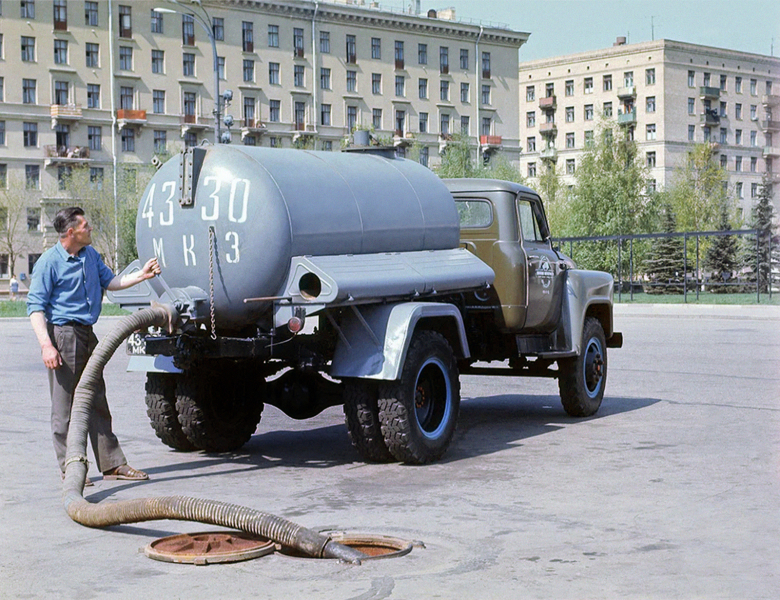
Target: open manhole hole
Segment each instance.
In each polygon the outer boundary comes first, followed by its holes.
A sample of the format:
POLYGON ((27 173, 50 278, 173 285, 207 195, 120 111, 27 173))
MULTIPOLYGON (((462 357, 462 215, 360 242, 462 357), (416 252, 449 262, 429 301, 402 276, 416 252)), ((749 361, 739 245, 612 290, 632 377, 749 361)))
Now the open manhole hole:
MULTIPOLYGON (((400 557, 410 553, 415 545, 422 546, 422 542, 412 542, 393 537, 380 535, 355 533, 332 532, 328 534, 333 541, 358 550, 367 555, 366 560, 400 557)), ((289 547, 283 546, 278 548, 280 553, 288 556, 304 558, 313 558, 289 547)))
POLYGON ((274 543, 267 539, 244 532, 205 532, 199 533, 174 535, 156 540, 151 543, 144 549, 144 553, 150 558, 166 562, 183 563, 199 565, 244 561, 259 557, 273 552, 275 548, 274 543))

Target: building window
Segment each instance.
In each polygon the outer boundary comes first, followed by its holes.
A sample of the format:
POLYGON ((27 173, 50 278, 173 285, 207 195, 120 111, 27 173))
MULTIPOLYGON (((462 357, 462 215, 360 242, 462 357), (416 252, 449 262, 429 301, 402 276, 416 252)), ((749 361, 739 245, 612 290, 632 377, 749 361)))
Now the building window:
POLYGON ((613 106, 612 102, 605 102, 603 106, 603 111, 604 117, 612 117, 613 115, 613 106))
POLYGON ((37 87, 37 81, 33 79, 22 79, 22 99, 24 104, 37 104, 37 95, 36 91, 37 87))
POLYGON ((613 88, 612 79, 612 75, 604 75, 603 78, 603 91, 611 91, 613 88))
POLYGON ((305 53, 304 36, 304 30, 301 28, 293 28, 293 39, 294 57, 299 58, 303 58, 305 53))
POLYGON ((584 92, 585 94, 589 94, 593 93, 593 78, 591 77, 586 77, 584 80, 584 92))
POLYGON ((727 77, 725 74, 721 74, 720 77, 720 84, 719 89, 722 91, 726 91, 727 85, 727 77))
MULTIPOLYGON (((0 76, 0 102, 4 102, 4 78, 0 76)), ((1 45, 0 47, 0 53, 1 51, 1 45)), ((0 33, 0 38, 2 37, 0 33)))
POLYGON ((349 64, 356 64, 357 60, 356 45, 356 35, 346 35, 346 62, 349 64))
MULTIPOLYGON (((86 67, 99 67, 99 45, 94 43, 85 43, 85 49, 86 67)), ((154 58, 154 50, 153 52, 153 60, 154 58)))
POLYGON ((574 80, 566 80, 565 83, 565 96, 569 97, 574 95, 574 80))
POLYGON ((167 132, 164 130, 154 130, 154 137, 153 141, 155 153, 165 153, 167 150, 167 132))
POLYGON ((738 121, 742 119, 742 104, 740 103, 736 103, 735 106, 735 117, 738 121))
POLYGON ((396 40, 394 46, 394 53, 395 69, 404 69, 405 64, 404 43, 405 42, 396 40))
POLYGON ((526 101, 529 102, 533 102, 535 99, 535 86, 531 85, 530 85, 526 87, 526 101))
POLYGON ((304 65, 294 65, 294 87, 304 87, 305 83, 304 78, 304 65))
POLYGON ((630 72, 624 72, 624 87, 629 88, 634 86, 634 82, 633 71, 628 71, 630 72))
POLYGON ((153 112, 156 114, 165 114, 165 90, 153 90, 153 112))
POLYGON ((754 198, 758 197, 758 184, 756 183, 751 183, 751 198, 754 198))
POLYGON ((738 145, 742 145, 742 130, 740 129, 736 129, 735 132, 735 144, 738 145))
POLYGON ((695 98, 688 98, 688 115, 695 115, 695 98))
POLYGON ((41 209, 34 207, 28 207, 26 211, 27 221, 27 230, 31 232, 37 232, 41 231, 41 209))
POLYGON ((212 28, 212 32, 213 36, 216 41, 224 41, 224 18, 214 17, 212 20, 213 27, 212 28))
POLYGON ((755 130, 751 130, 753 131, 750 131, 750 146, 752 147, 756 147, 757 145, 757 133, 755 130))
POLYGON ((711 131, 710 127, 706 126, 704 127, 703 128, 703 138, 704 142, 709 142, 711 139, 711 131))
POLYGON ((554 96, 554 83, 546 83, 545 86, 545 97, 549 98, 554 96))
POLYGON ((151 62, 152 72, 156 74, 164 74, 164 51, 160 50, 154 50, 154 48, 151 52, 151 62))
POLYGON ((646 83, 647 85, 651 85, 655 84, 656 80, 655 68, 650 68, 646 69, 646 83))
POLYGON ((766 95, 772 95, 772 81, 768 79, 765 83, 765 91, 766 95))
POLYGON ((294 119, 295 129, 302 132, 305 128, 305 116, 306 118, 305 102, 297 102, 297 100, 294 104, 294 119))
POLYGON ((256 99, 252 97, 245 96, 243 100, 243 109, 244 127, 255 127, 255 117, 256 99))
POLYGON ((221 56, 217 56, 217 75, 220 80, 226 80, 225 63, 225 57, 221 56))
POLYGON ((441 80, 440 85, 440 100, 445 101, 449 101, 450 94, 449 93, 450 88, 449 81, 445 80, 441 80))
POLYGON ((736 185, 736 194, 739 199, 743 199, 744 197, 743 184, 742 182, 737 182, 736 185))
POLYGON ((347 106, 347 125, 349 132, 354 131, 357 125, 357 106, 347 106))
MULTIPOLYGON (((6 142, 6 127, 4 119, 3 121, 0 121, 0 146, 5 146, 6 142)), ((6 186, 0 186, 0 188, 4 188, 6 186)), ((3 167, 5 166, 4 164, 3 167)))
POLYGON ((422 166, 429 167, 429 149, 426 145, 420 148, 420 152, 419 161, 422 166))
POLYGON ((87 84, 87 108, 100 108, 100 85, 96 84, 87 84))
POLYGON ((491 85, 482 85, 482 104, 487 105, 491 104, 491 85))
POLYGON ((427 133, 428 129, 428 113, 426 112, 419 113, 419 118, 418 122, 419 126, 419 133, 427 133))
POLYGON ((195 46, 195 27, 194 18, 192 15, 182 14, 182 44, 186 46, 195 46))
POLYGON ((26 147, 37 147, 38 141, 38 127, 37 123, 33 122, 23 122, 23 145, 26 147))
POLYGON ((594 142, 594 134, 593 130, 588 130, 584 132, 584 146, 587 148, 592 147, 594 142))
POLYGON ((348 92, 356 92, 357 84, 357 72, 349 69, 346 73, 346 87, 348 92))
POLYGON ((381 60, 381 38, 373 37, 371 39, 371 58, 374 59, 381 60))
POLYGON ((35 5, 34 0, 20 0, 20 10, 21 8, 20 17, 23 19, 35 19, 35 5))
POLYGON ((740 76, 736 76, 735 79, 735 93, 742 93, 742 77, 740 76))
POLYGON ((275 148, 280 147, 280 140, 279 138, 275 136, 271 136, 269 139, 269 145, 271 148, 275 148))
POLYGON ((568 132, 565 139, 566 143, 566 148, 569 149, 574 149, 575 147, 575 134, 572 132, 568 132))
POLYGON ((757 80, 755 79, 750 79, 750 92, 751 96, 756 96, 757 94, 757 80))
POLYGON ((535 136, 531 136, 527 138, 527 152, 535 152, 536 150, 536 143, 535 136))
POLYGON ((280 112, 281 102, 278 100, 269 100, 269 122, 280 122, 280 112))
POLYGON ((102 150, 102 127, 98 126, 88 126, 88 141, 90 150, 98 151, 102 150))
POLYGON ((575 172, 575 159, 567 159, 566 162, 566 173, 569 175, 573 175, 575 172))
POLYGON ((120 70, 132 71, 133 67, 133 51, 132 47, 121 46, 119 49, 119 66, 120 70))
POLYGON ((757 172, 757 157, 753 156, 750 159, 750 172, 754 173, 757 172))
POLYGON ((426 65, 428 62, 427 44, 423 43, 418 43, 418 64, 426 65))
POLYGON ((688 74, 688 86, 691 87, 695 87, 695 71, 689 69, 688 74))
MULTIPOLYGON (((460 117, 461 131, 462 135, 469 135, 470 129, 470 117, 465 115, 460 117)), ((490 126, 492 129, 492 120, 488 118, 483 118, 483 135, 489 135, 489 132, 484 134, 484 129, 488 121, 491 121, 490 126)))
POLYGON ((151 33, 161 34, 164 32, 163 27, 163 14, 152 9, 151 12, 151 33))
POLYGON ((126 5, 119 5, 119 38, 132 38, 132 30, 131 7, 126 5))
POLYGON ((191 131, 185 132, 184 139, 185 147, 193 147, 198 145, 197 133, 191 131))
POLYGON ((402 75, 395 75, 395 95, 398 97, 405 97, 405 77, 402 75))
POLYGON ((565 121, 568 123, 574 122, 575 118, 575 108, 572 106, 565 108, 565 121))
POLYGON ((330 90, 331 88, 331 69, 323 67, 322 66, 320 76, 320 85, 321 89, 330 90))
POLYGON ((449 74, 449 56, 448 47, 441 46, 440 49, 440 74, 449 74))
POLYGON ((372 94, 377 95, 381 94, 381 73, 372 73, 371 80, 372 90, 372 94))
POLYGON ((321 104, 320 109, 321 114, 320 117, 320 121, 321 125, 326 126, 331 126, 331 104, 321 104))
POLYGON ((648 124, 646 127, 646 139, 649 140, 655 140, 656 138, 656 125, 654 124, 648 124))
POLYGON ((320 52, 328 55, 331 51, 330 42, 330 33, 327 31, 320 31, 320 52))
POLYGON ((54 60, 55 64, 68 64, 68 42, 65 40, 54 39, 54 60))
POLYGON ((648 96, 646 99, 646 112, 650 113, 654 113, 656 110, 656 106, 655 97, 653 96, 648 96))
POLYGON ((757 119, 757 105, 750 105, 750 120, 752 121, 756 121, 757 119))
POLYGON ((443 112, 440 116, 440 132, 442 136, 450 136, 450 115, 443 112))
POLYGON ((121 137, 121 144, 123 152, 135 152, 135 130, 132 128, 126 128, 122 130, 121 137))
POLYGON ((584 106, 584 120, 589 121, 589 120, 593 120, 594 114, 594 109, 592 104, 589 104, 584 106))
POLYGON ((35 62, 35 37, 23 36, 21 38, 21 60, 25 62, 35 62))
POLYGON ((375 130, 382 130, 382 118, 383 112, 381 108, 374 108, 372 111, 372 125, 375 130))
POLYGON ((195 114, 197 102, 197 97, 195 93, 191 92, 185 92, 183 100, 184 115, 186 116, 195 117, 195 114))
POLYGON ((727 157, 725 154, 721 154, 720 157, 720 168, 725 170, 727 167, 727 157))
MULTIPOLYGON (((482 78, 487 79, 491 79, 491 54, 488 52, 482 52, 482 78)), ((466 56, 466 66, 461 68, 468 69, 468 50, 465 50, 466 56)), ((463 63, 463 55, 464 51, 461 51, 461 63, 463 63)))
POLYGON ((722 144, 726 144, 727 142, 727 128, 720 128, 720 143, 722 144))
MULTIPOLYGON (((469 50, 464 48, 460 49, 460 68, 463 70, 469 70, 469 50)), ((488 61, 487 68, 488 74, 490 70, 489 57, 489 53, 488 55, 488 61)), ((483 57, 484 59, 484 54, 488 54, 483 52, 483 57)), ((483 72, 484 70, 484 64, 483 66, 483 72)), ((488 78, 490 77, 483 77, 484 78, 488 78)))
POLYGON ((646 153, 646 166, 649 168, 654 168, 656 165, 656 152, 652 151, 646 153))
POLYGON ((279 63, 269 62, 269 84, 274 85, 279 85, 280 79, 280 67, 279 63))
MULTIPOLYGON (((469 101, 470 83, 462 82, 460 86, 460 99, 462 103, 468 103, 469 101)), ((488 104, 489 102, 489 95, 488 97, 488 104)), ((484 88, 483 91, 484 94, 484 88)))
POLYGON ((25 165, 25 185, 26 189, 31 190, 36 190, 40 189, 40 165, 25 165))
POLYGON ((428 99, 428 80, 425 78, 420 78, 418 81, 418 95, 420 99, 428 99))
POLYGON ((527 165, 527 175, 530 179, 537 176, 536 162, 529 162, 527 165))
POLYGON ((243 81, 248 82, 255 82, 255 61, 251 59, 243 59, 243 81))
MULTIPOLYGON (((491 135, 492 131, 492 117, 482 117, 481 135, 486 136, 491 135)), ((463 134, 468 134, 468 121, 466 121, 466 126, 464 129, 464 119, 468 119, 468 117, 461 117, 461 130, 463 134)))
POLYGON ((735 171, 737 172, 741 172, 742 170, 742 163, 743 157, 741 156, 736 156, 735 159, 735 171))
POLYGON ((535 127, 535 111, 528 111, 526 117, 526 119, 527 127, 532 128, 530 127, 535 127))

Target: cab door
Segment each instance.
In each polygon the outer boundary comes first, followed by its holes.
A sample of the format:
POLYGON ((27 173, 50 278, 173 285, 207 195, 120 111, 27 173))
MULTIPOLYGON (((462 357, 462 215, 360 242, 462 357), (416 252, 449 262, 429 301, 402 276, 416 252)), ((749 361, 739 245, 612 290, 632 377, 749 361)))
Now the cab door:
POLYGON ((559 321, 564 287, 564 279, 561 260, 552 247, 549 234, 549 230, 539 198, 529 194, 522 193, 517 195, 516 206, 521 242, 526 253, 528 265, 527 272, 528 306, 524 329, 542 332, 552 331, 559 321))

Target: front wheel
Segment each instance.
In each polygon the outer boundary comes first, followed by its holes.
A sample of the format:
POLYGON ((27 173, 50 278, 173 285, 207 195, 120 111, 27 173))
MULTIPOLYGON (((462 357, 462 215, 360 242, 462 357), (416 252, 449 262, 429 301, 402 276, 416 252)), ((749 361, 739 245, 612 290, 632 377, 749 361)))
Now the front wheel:
POLYGON ((410 344, 400 379, 380 386, 378 400, 379 418, 385 443, 389 451, 397 460, 410 464, 424 464, 437 460, 443 455, 450 443, 456 427, 460 401, 458 371, 455 356, 447 340, 441 334, 431 331, 422 331, 415 334, 410 344))
POLYGON ((583 344, 579 356, 568 359, 562 359, 558 361, 559 376, 558 381, 562 404, 567 414, 574 417, 586 417, 591 416, 597 412, 602 402, 606 383, 607 371, 607 360, 605 334, 598 319, 591 317, 586 317, 583 329, 583 344))

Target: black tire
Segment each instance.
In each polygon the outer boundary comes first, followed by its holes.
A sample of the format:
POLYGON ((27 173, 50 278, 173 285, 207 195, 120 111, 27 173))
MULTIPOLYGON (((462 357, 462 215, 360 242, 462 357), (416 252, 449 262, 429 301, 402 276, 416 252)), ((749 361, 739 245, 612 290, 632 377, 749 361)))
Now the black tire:
POLYGON ((344 385, 344 403, 343 408, 349 436, 352 444, 363 458, 367 461, 381 463, 393 462, 395 459, 388 449, 384 440, 379 419, 377 400, 378 388, 374 381, 359 380, 345 380, 344 385))
POLYGON ((176 405, 182 430, 191 444, 198 449, 210 452, 223 452, 237 450, 247 442, 255 431, 263 409, 262 396, 265 381, 254 373, 251 366, 227 364, 220 368, 208 369, 193 369, 180 376, 176 391, 176 405))
POLYGON ((189 441, 184 433, 178 420, 178 413, 176 409, 176 389, 177 375, 148 372, 146 384, 146 396, 147 414, 157 437, 167 446, 177 451, 191 451, 196 449, 189 441))
POLYGON ((573 417, 586 417, 594 415, 601 405, 605 389, 607 374, 607 359, 605 335, 602 327, 597 318, 587 317, 583 327, 583 341, 581 354, 574 358, 558 360, 559 373, 558 380, 560 395, 563 407, 567 414, 573 417))
POLYGON ((457 363, 451 347, 442 335, 431 331, 422 331, 415 334, 410 344, 400 380, 380 385, 378 401, 379 418, 385 443, 391 454, 399 461, 410 464, 424 464, 437 460, 443 455, 450 443, 456 427, 460 401, 457 363))

